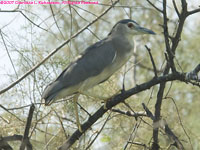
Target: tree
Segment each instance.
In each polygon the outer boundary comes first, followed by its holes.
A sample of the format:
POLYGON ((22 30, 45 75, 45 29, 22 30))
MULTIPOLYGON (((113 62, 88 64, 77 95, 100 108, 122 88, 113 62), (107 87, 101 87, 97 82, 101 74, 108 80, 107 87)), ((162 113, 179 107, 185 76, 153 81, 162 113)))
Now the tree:
POLYGON ((181 0, 179 3, 175 1, 147 1, 121 1, 101 2, 102 5, 70 5, 58 4, 30 5, 27 7, 21 4, 17 9, 9 10, 1 10, 0 13, 18 13, 20 17, 26 24, 21 27, 21 32, 9 32, 9 28, 13 22, 9 22, 6 26, 1 28, 1 45, 9 57, 12 69, 15 73, 6 73, 11 83, 6 87, 1 87, 0 93, 2 97, 1 104, 1 134, 0 145, 1 149, 26 149, 53 149, 57 148, 62 149, 110 149, 151 149, 155 150, 162 149, 197 149, 200 145, 198 133, 199 119, 197 114, 198 112, 199 82, 198 73, 200 70, 200 65, 198 61, 198 43, 199 35, 193 31, 198 31, 199 23, 193 19, 193 15, 200 13, 200 8, 191 7, 192 3, 185 0, 181 0), (62 70, 66 66, 81 52, 89 45, 105 37, 112 25, 121 18, 133 18, 139 23, 154 30, 158 34, 153 37, 138 37, 137 41, 138 45, 135 51, 134 57, 129 61, 125 67, 113 76, 106 82, 89 91, 105 97, 109 97, 106 103, 106 110, 98 98, 84 95, 79 99, 80 116, 83 132, 79 132, 76 128, 75 117, 71 101, 71 97, 55 102, 51 107, 45 107, 40 99, 41 93, 47 84, 54 79, 62 70), (43 10, 38 12, 38 7, 43 10), (125 89, 121 90, 124 83, 125 89), (193 33, 188 33, 191 29, 193 33), (191 25, 195 27, 192 30, 191 25), (16 143, 16 140, 22 141, 16 143), (16 59, 12 58, 17 55, 16 59))

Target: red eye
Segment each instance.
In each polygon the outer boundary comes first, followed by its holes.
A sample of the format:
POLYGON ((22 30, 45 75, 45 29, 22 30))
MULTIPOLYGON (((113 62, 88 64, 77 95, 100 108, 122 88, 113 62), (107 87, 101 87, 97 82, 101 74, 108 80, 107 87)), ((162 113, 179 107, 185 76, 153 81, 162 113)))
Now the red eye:
POLYGON ((131 23, 127 23, 129 24, 127 25, 129 28, 133 28, 135 26, 131 23))

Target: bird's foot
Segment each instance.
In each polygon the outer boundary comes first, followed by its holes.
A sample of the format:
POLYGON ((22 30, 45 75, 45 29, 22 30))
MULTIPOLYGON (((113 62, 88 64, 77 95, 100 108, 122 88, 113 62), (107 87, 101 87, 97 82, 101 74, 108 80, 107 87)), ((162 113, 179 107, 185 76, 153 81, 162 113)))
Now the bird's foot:
POLYGON ((123 84, 121 91, 120 89, 120 91, 122 95, 125 91, 125 85, 123 84))
POLYGON ((76 125, 78 126, 78 128, 79 132, 83 133, 83 131, 81 125, 81 124, 76 125))
POLYGON ((103 107, 106 111, 107 107, 106 105, 107 103, 108 102, 104 102, 104 107, 103 107))

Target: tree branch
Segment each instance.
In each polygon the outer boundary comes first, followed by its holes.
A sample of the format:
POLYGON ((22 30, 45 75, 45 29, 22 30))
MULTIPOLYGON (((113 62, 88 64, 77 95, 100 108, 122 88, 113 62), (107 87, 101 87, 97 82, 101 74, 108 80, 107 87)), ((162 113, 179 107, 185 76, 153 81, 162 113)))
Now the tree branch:
POLYGON ((133 117, 137 118, 141 116, 147 116, 144 112, 140 112, 132 113, 129 111, 127 111, 125 112, 119 109, 111 109, 112 112, 114 112, 124 115, 131 117, 133 117))
POLYGON ((200 64, 198 64, 195 68, 195 69, 190 72, 186 74, 186 79, 189 80, 194 80, 198 82, 200 82, 200 80, 198 76, 198 74, 200 70, 200 64))
POLYGON ((148 3, 159 12, 162 13, 162 10, 157 7, 149 0, 147 0, 148 3))
POLYGON ((151 53, 151 49, 146 46, 148 45, 145 45, 145 47, 147 50, 149 54, 153 67, 155 77, 157 77, 157 71, 155 63, 153 57, 151 53))
POLYGON ((188 16, 196 13, 200 12, 200 8, 193 10, 188 12, 188 16))
POLYGON ((163 83, 169 81, 179 80, 185 82, 185 74, 176 72, 178 73, 175 73, 161 76, 153 79, 145 83, 138 85, 135 87, 120 94, 116 95, 113 97, 111 97, 109 101, 107 101, 106 105, 106 109, 104 109, 104 106, 101 107, 90 117, 88 119, 81 127, 83 131, 84 132, 81 132, 78 130, 75 131, 69 138, 59 149, 60 150, 68 150, 81 136, 88 129, 100 118, 110 109, 122 102, 129 97, 133 95, 151 88, 152 87, 158 84, 163 83))
POLYGON ((177 7, 175 0, 171 1, 173 2, 173 5, 176 12, 179 18, 180 18, 180 14, 177 7))
POLYGON ((167 3, 166 0, 163 0, 163 25, 164 33, 165 43, 166 49, 168 56, 169 60, 168 64, 169 62, 170 67, 172 70, 172 72, 176 72, 176 67, 175 69, 174 61, 173 59, 175 54, 174 53, 171 49, 170 46, 169 39, 168 24, 167 12, 166 7, 167 3))
POLYGON ((1 136, 0 138, 0 150, 13 150, 13 148, 6 142, 8 141, 5 141, 1 136))
POLYGON ((32 150, 32 145, 30 144, 28 134, 29 136, 29 130, 31 126, 32 116, 33 118, 33 113, 35 108, 34 104, 32 104, 29 111, 29 115, 28 116, 26 125, 24 134, 21 145, 20 146, 20 150, 24 150, 26 146, 27 148, 27 150, 32 150))

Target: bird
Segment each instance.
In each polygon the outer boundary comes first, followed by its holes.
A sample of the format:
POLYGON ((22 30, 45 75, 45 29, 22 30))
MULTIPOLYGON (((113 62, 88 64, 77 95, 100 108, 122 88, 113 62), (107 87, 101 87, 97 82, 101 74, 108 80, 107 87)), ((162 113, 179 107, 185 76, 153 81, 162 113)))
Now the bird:
MULTIPOLYGON (((49 105, 53 102, 58 99, 64 98, 68 96, 75 95, 75 102, 78 100, 77 95, 88 89, 93 87, 107 80, 127 62, 133 54, 133 50, 134 46, 133 37, 137 35, 148 34, 156 34, 152 30, 142 27, 135 21, 130 19, 124 19, 117 22, 113 27, 109 33, 104 39, 97 42, 86 48, 84 52, 77 57, 77 59, 70 63, 55 80, 46 87, 43 92, 41 98, 45 100, 45 105, 49 105)), ((76 122, 79 122, 78 117, 76 122)), ((76 111, 76 115, 79 113, 76 111)), ((77 106, 75 106, 77 110, 77 106)))

